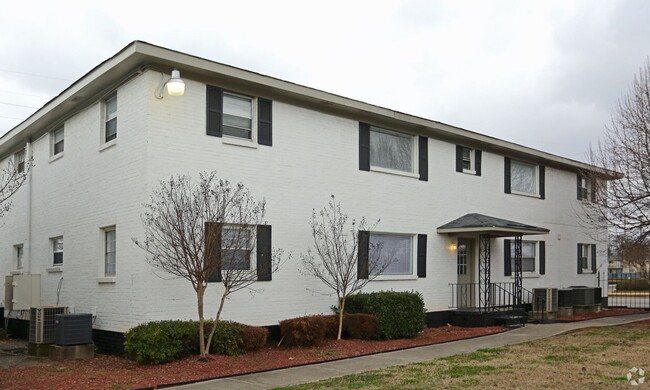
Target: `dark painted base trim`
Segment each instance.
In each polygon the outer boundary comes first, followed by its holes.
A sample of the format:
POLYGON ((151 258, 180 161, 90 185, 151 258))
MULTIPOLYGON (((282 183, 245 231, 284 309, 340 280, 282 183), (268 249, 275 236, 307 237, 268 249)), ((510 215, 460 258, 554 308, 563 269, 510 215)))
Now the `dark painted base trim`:
POLYGON ((16 319, 12 318, 8 318, 7 322, 7 326, 8 336, 14 338, 20 339, 28 341, 29 337, 29 321, 27 320, 16 319))
POLYGON ((124 348, 124 333, 97 329, 93 329, 92 334, 93 342, 95 345, 98 353, 110 355, 123 356, 125 355, 124 348))

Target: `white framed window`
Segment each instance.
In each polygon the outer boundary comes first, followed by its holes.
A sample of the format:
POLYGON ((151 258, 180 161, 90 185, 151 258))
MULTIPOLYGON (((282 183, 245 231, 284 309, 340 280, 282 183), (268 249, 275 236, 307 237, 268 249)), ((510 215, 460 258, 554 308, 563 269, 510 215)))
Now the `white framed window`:
POLYGON ((104 107, 104 141, 105 143, 113 140, 117 138, 117 94, 115 93, 105 99, 103 103, 104 107))
POLYGON ((580 178, 580 182, 578 190, 580 194, 580 199, 583 200, 588 200, 589 198, 589 190, 588 181, 586 177, 582 176, 580 178))
POLYGON ((50 156, 54 156, 64 152, 64 128, 62 127, 51 133, 51 143, 50 156))
POLYGON ((52 264, 55 266, 59 266, 63 265, 63 236, 56 237, 52 238, 51 237, 52 253, 52 264))
POLYGON ((248 227, 232 225, 224 225, 222 231, 221 239, 222 257, 222 270, 251 270, 251 259, 254 248, 254 242, 253 227, 248 227))
POLYGON ((254 141, 255 133, 255 113, 256 99, 249 97, 228 92, 223 92, 223 118, 222 122, 223 128, 223 135, 226 136, 239 138, 254 141))
MULTIPOLYGON (((522 241, 522 272, 527 273, 533 273, 537 272, 537 242, 533 241, 522 241)), ((515 267, 515 244, 514 239, 511 243, 511 268, 514 273, 515 267)))
POLYGON ((116 275, 116 231, 115 226, 111 226, 113 227, 103 228, 104 236, 104 276, 111 277, 116 275))
POLYGON ((369 244, 369 258, 376 259, 378 254, 372 253, 377 250, 381 250, 381 259, 391 259, 389 264, 380 275, 398 275, 411 276, 414 272, 414 241, 414 235, 381 233, 370 233, 369 244))
POLYGON ((25 171, 25 167, 26 153, 24 148, 14 154, 14 166, 18 173, 24 173, 25 171))
POLYGON ((512 160, 510 168, 511 192, 534 195, 538 195, 538 166, 536 165, 530 164, 515 160, 512 160))
POLYGON ((457 275, 467 275, 468 269, 468 249, 466 244, 459 244, 457 248, 457 275))
POLYGON ((593 258, 592 260, 593 252, 593 247, 595 247, 595 244, 579 244, 580 251, 579 256, 580 262, 580 266, 582 270, 582 273, 594 273, 595 271, 593 268, 593 258))
POLYGON ((370 126, 370 166, 411 173, 415 173, 417 157, 416 137, 415 136, 370 126))
POLYGON ((22 244, 20 244, 14 246, 14 253, 16 268, 17 270, 21 270, 23 267, 23 262, 24 248, 22 244))

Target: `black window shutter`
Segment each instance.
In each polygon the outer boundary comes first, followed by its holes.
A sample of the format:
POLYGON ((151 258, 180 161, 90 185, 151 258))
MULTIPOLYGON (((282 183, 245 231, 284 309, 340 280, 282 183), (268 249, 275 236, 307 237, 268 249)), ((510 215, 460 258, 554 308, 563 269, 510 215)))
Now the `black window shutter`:
POLYGON ((592 272, 595 273, 596 273, 596 268, 597 264, 596 257, 596 246, 597 245, 593 244, 591 246, 591 264, 592 272))
POLYGON ((456 172, 463 172, 463 159, 462 155, 463 147, 459 145, 456 145, 456 172))
POLYGON ((504 161, 504 192, 507 193, 511 193, 511 159, 505 156, 504 161))
POLYGON ((258 107, 258 143, 262 145, 272 146, 272 101, 267 99, 259 98, 257 99, 258 107))
POLYGON ((546 197, 546 167, 540 164, 539 169, 539 198, 541 199, 545 199, 546 197))
POLYGON ((370 171, 370 127, 368 123, 359 122, 359 169, 365 171, 370 171))
POLYGON ((579 242, 577 245, 577 272, 578 274, 582 274, 582 266, 581 262, 582 254, 582 246, 579 242))
POLYGON ((358 279, 368 279, 369 275, 369 240, 370 232, 366 231, 358 231, 358 264, 357 275, 358 279))
POLYGON ((257 225, 257 281, 272 281, 272 229, 270 225, 257 225))
POLYGON ((481 176, 481 165, 482 151, 480 150, 476 150, 474 151, 475 165, 475 175, 477 176, 481 176))
POLYGON ((427 234, 418 234, 417 251, 417 275, 420 279, 426 277, 426 273, 427 241, 427 234))
POLYGON ((205 243, 204 254, 206 262, 216 262, 216 267, 212 273, 208 277, 208 282, 222 282, 221 267, 221 231, 220 224, 211 222, 206 222, 204 225, 204 237, 205 243))
POLYGON ((504 276, 511 276, 512 272, 511 268, 511 240, 505 238, 504 243, 504 276))
POLYGON ((539 241, 539 274, 544 276, 545 272, 545 241, 539 241))
POLYGON ((592 178, 591 183, 591 202, 596 202, 596 180, 592 178))
POLYGON ((423 136, 419 136, 419 173, 420 177, 419 180, 424 181, 428 181, 428 138, 423 136))
POLYGON ((579 173, 577 176, 577 200, 582 200, 582 177, 579 173))
POLYGON ((207 85, 206 102, 207 109, 206 126, 206 134, 212 136, 222 137, 222 107, 223 93, 221 88, 207 85))

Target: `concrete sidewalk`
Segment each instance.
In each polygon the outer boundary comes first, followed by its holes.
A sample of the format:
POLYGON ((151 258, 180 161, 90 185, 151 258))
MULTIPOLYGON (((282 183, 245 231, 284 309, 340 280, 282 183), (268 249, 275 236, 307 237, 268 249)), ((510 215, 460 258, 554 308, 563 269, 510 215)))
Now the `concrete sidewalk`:
POLYGON ((476 351, 485 348, 494 348, 546 338, 573 330, 590 327, 612 326, 624 324, 641 320, 650 319, 650 313, 603 318, 571 323, 535 324, 529 324, 524 327, 503 333, 476 338, 371 355, 284 369, 280 369, 266 372, 206 381, 198 383, 174 387, 176 389, 196 390, 219 389, 265 389, 311 382, 384 368, 392 366, 427 361, 437 358, 476 351))

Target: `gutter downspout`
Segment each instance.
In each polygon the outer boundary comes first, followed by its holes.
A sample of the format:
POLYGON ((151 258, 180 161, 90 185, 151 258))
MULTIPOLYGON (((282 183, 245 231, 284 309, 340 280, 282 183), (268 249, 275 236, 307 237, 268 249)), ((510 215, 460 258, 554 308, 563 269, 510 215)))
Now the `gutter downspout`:
POLYGON ((32 231, 32 172, 34 167, 33 162, 33 150, 32 139, 28 138, 26 145, 26 161, 29 161, 30 166, 27 175, 27 186, 26 190, 27 194, 26 206, 27 218, 27 235, 26 239, 27 249, 27 273, 31 275, 32 257, 32 247, 31 243, 32 231))

